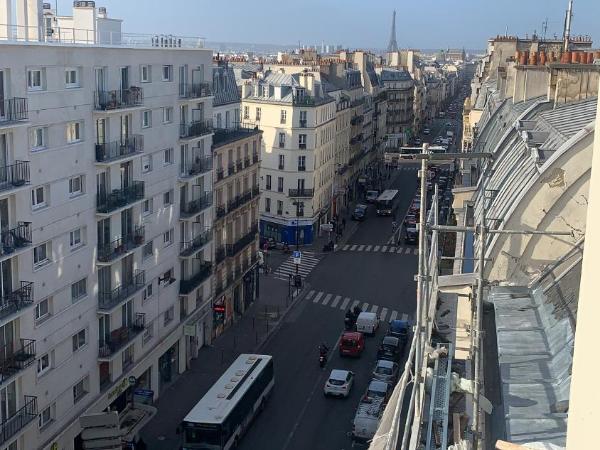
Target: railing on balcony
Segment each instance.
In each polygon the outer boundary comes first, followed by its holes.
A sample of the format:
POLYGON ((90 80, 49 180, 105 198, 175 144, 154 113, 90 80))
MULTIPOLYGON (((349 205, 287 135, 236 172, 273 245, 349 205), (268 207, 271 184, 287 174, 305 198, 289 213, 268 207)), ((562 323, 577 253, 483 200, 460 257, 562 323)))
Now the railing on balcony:
POLYGON ((236 167, 237 171, 239 171, 243 169, 244 168, 243 163, 244 162, 240 159, 236 161, 236 167))
POLYGON ((242 123, 230 128, 215 128, 213 138, 213 146, 220 146, 230 142, 232 142, 252 136, 254 134, 260 133, 260 130, 255 125, 246 123, 242 123))
POLYGON ((140 106, 143 104, 143 92, 142 88, 133 86, 128 89, 124 89, 105 91, 95 91, 95 109, 103 111, 115 110, 140 106))
POLYGON ((222 168, 218 168, 216 169, 217 181, 224 179, 224 169, 222 168))
POLYGON ((217 264, 218 264, 225 260, 226 256, 227 256, 226 251, 226 247, 224 245, 218 246, 215 251, 215 260, 217 264))
POLYGON ((314 189, 289 189, 289 197, 295 197, 312 198, 314 194, 314 189))
POLYGON ((223 205, 218 205, 220 206, 216 206, 215 209, 216 218, 219 219, 223 217, 227 214, 227 210, 225 206, 223 205))
POLYGON ((21 281, 19 288, 11 292, 4 294, 0 297, 0 320, 8 316, 33 304, 33 282, 21 281))
POLYGON ((28 119, 28 100, 25 98, 14 97, 16 98, 4 99, 0 99, 0 125, 7 123, 19 122, 28 119))
POLYGON ((179 291, 180 295, 188 295, 203 282, 210 277, 212 270, 212 264, 209 262, 203 262, 198 270, 196 270, 194 274, 188 277, 184 277, 180 282, 180 287, 179 291))
POLYGON ((209 82, 200 82, 198 83, 188 83, 190 84, 180 83, 179 86, 179 97, 182 98, 190 99, 206 97, 212 95, 212 91, 209 82))
POLYGON ((193 138, 202 136, 211 133, 213 128, 212 124, 212 120, 206 120, 202 121, 197 121, 189 123, 180 123, 180 138, 193 138))
POLYGON ((37 397, 31 396, 24 396, 24 405, 13 414, 3 419, 0 423, 0 444, 4 444, 8 441, 27 425, 37 418, 38 413, 37 404, 37 397))
POLYGON ((35 361, 36 351, 35 345, 36 341, 28 339, 20 339, 20 346, 15 349, 13 343, 7 344, 0 348, 0 383, 2 383, 17 373, 23 370, 29 366, 35 361))
POLYGON ((257 239, 256 238, 258 232, 258 228, 254 225, 244 236, 239 239, 234 243, 227 246, 227 256, 232 257, 236 255, 248 245, 257 239))
POLYGON ((253 153, 252 158, 253 164, 255 164, 259 162, 259 156, 258 151, 257 153, 253 153))
POLYGON ((228 166, 227 171, 227 176, 231 176, 232 175, 235 173, 235 165, 232 163, 231 162, 228 166))
POLYGON ((31 222, 18 222, 17 227, 10 229, 0 231, 0 256, 4 256, 10 254, 19 249, 28 247, 32 244, 31 222))
POLYGON ((212 192, 207 192, 199 198, 186 203, 182 203, 180 206, 180 216, 185 218, 186 217, 190 217, 198 213, 212 205, 212 192))
POLYGON ((213 164, 213 160, 211 156, 204 156, 200 157, 196 157, 193 162, 187 162, 187 161, 183 163, 180 171, 182 177, 190 177, 202 174, 212 170, 213 164))
POLYGON ((244 163, 244 168, 248 168, 251 164, 251 158, 249 156, 245 156, 243 161, 244 163))
POLYGON ((194 254, 198 250, 208 243, 212 238, 212 230, 208 229, 194 237, 192 240, 188 241, 181 242, 180 251, 180 256, 184 257, 188 257, 194 254))
POLYGON ((252 195, 255 196, 259 195, 260 193, 260 187, 257 183, 256 185, 252 186, 252 195))
POLYGON ((99 358, 108 358, 112 356, 127 345, 129 343, 145 329, 145 314, 141 313, 136 313, 136 317, 130 325, 119 328, 110 332, 110 337, 104 339, 99 344, 99 358))
POLYGON ((109 162, 118 160, 141 153, 143 150, 143 135, 131 135, 119 140, 100 144, 97 143, 95 147, 96 159, 97 162, 109 162))
POLYGON ((140 200, 144 198, 144 181, 133 181, 131 185, 120 189, 113 189, 112 192, 100 192, 97 196, 97 209, 98 213, 106 214, 140 200))
POLYGON ((30 183, 30 178, 29 161, 15 161, 14 164, 4 166, 0 166, 0 191, 8 190, 23 186, 30 183))
POLYGON ((109 310, 123 302, 140 290, 145 286, 145 272, 142 270, 137 270, 131 280, 129 280, 108 292, 102 291, 98 291, 98 305, 100 310, 109 310))
POLYGON ((133 250, 141 245, 145 242, 145 226, 140 226, 135 228, 134 232, 103 245, 98 245, 98 261, 106 263, 113 261, 123 255, 133 250))

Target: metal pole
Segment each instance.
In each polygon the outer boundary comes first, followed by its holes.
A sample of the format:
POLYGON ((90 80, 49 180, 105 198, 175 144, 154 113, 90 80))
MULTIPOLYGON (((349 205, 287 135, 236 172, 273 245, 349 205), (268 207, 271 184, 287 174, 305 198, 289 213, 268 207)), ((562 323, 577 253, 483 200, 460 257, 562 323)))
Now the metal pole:
POLYGON ((482 215, 482 223, 479 234, 480 248, 477 293, 477 304, 475 312, 475 326, 472 332, 476 333, 473 340, 474 344, 474 360, 475 364, 474 375, 473 414, 472 421, 472 430, 474 438, 473 446, 474 450, 478 449, 479 435, 478 437, 479 419, 480 373, 481 355, 481 346, 482 342, 481 337, 481 319, 483 303, 483 286, 485 250, 485 208, 482 215))

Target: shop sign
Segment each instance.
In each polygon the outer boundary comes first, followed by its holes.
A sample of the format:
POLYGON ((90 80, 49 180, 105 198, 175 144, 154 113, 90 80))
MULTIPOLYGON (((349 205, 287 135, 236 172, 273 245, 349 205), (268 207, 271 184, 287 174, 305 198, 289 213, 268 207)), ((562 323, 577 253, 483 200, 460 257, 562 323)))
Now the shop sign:
POLYGON ((129 386, 129 382, 128 378, 125 378, 109 392, 107 397, 109 401, 110 401, 124 392, 129 386))
POLYGON ((193 325, 184 325, 184 336, 189 336, 194 337, 196 334, 196 328, 195 324, 191 324, 193 325))

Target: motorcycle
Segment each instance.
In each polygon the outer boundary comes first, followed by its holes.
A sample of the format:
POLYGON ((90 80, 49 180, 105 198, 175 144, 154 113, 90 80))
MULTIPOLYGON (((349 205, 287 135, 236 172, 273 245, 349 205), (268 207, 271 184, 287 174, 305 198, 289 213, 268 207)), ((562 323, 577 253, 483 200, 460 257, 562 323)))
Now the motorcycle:
POLYGON ((356 317, 358 317, 353 314, 353 312, 349 310, 346 314, 344 321, 346 331, 353 331, 356 323, 356 317))
POLYGON ((320 351, 319 358, 319 364, 320 368, 323 368, 325 365, 327 361, 327 351, 329 351, 325 348, 319 348, 319 353, 320 351))

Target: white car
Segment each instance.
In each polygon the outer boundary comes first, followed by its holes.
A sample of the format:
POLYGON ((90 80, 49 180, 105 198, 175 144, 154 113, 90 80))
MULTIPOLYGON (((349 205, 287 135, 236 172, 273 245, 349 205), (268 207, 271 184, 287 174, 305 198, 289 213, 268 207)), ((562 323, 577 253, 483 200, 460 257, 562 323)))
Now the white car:
POLYGON ((348 397, 352 387, 354 379, 354 373, 350 371, 345 370, 333 369, 324 386, 324 395, 327 396, 332 395, 330 396, 348 397))

